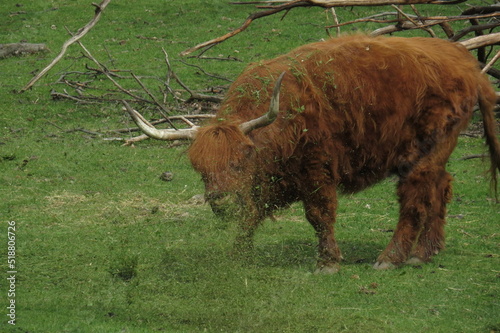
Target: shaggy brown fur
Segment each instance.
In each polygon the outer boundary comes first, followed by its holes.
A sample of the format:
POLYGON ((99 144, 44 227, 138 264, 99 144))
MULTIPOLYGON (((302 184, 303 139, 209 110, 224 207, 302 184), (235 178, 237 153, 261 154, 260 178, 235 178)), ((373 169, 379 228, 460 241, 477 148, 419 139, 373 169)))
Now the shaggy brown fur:
POLYGON ((451 176, 445 171, 445 165, 457 142, 458 135, 468 124, 475 104, 479 101, 484 120, 485 134, 491 157, 491 172, 495 185, 500 164, 500 148, 492 111, 496 98, 488 79, 481 74, 474 58, 461 46, 440 39, 368 37, 359 35, 344 37, 302 46, 279 58, 250 65, 231 87, 215 121, 202 129, 189 150, 189 156, 194 167, 205 180, 208 200, 216 207, 218 198, 227 193, 237 193, 245 212, 241 222, 242 232, 237 242, 249 242, 257 225, 275 209, 299 200, 304 203, 307 218, 319 236, 319 269, 328 272, 336 271, 341 257, 333 232, 338 191, 346 193, 358 192, 393 174, 399 176, 398 193, 400 205, 400 219, 391 242, 378 258, 375 268, 386 268, 406 262, 425 262, 444 247, 444 228, 447 202, 451 199, 451 176), (238 124, 260 116, 267 111, 274 83, 281 72, 286 72, 281 89, 280 113, 276 121, 245 136, 238 128, 238 124))

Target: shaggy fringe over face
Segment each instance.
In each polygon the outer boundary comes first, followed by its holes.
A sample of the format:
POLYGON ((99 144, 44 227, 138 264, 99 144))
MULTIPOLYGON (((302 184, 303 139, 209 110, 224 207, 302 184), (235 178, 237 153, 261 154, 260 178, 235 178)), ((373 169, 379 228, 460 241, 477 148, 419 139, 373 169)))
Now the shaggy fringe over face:
POLYGON ((239 184, 231 184, 231 179, 239 173, 249 171, 248 169, 251 165, 248 160, 251 156, 254 149, 254 146, 250 139, 241 132, 237 125, 231 124, 216 124, 200 128, 198 133, 196 139, 188 150, 188 156, 195 170, 199 172, 205 180, 212 182, 219 189, 224 188, 231 189, 239 184))

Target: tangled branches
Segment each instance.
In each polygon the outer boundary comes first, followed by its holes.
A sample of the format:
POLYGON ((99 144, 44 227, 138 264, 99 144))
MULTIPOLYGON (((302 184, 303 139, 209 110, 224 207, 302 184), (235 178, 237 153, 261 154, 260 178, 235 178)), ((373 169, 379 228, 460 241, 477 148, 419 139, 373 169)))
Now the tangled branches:
MULTIPOLYGON (((452 41, 459 42, 469 49, 478 49, 478 61, 487 63, 486 46, 500 44, 500 34, 493 29, 500 27, 500 6, 496 5, 476 7, 471 7, 456 16, 422 16, 414 4, 432 4, 445 5, 461 3, 465 0, 450 1, 442 0, 287 0, 270 0, 266 1, 256 1, 238 2, 232 3, 239 5, 258 4, 257 8, 265 10, 251 14, 239 28, 224 35, 199 44, 184 51, 180 55, 187 55, 199 50, 205 49, 228 39, 245 30, 254 20, 281 12, 287 12, 295 8, 304 7, 320 7, 331 10, 336 23, 325 28, 329 34, 330 29, 335 29, 340 33, 340 27, 367 22, 387 24, 383 27, 375 30, 370 34, 375 35, 390 34, 401 31, 418 29, 426 31, 431 37, 439 37, 438 33, 433 30, 436 26, 441 28, 445 37, 452 41), (358 6, 379 6, 382 5, 391 5, 395 12, 384 12, 371 16, 339 24, 335 7, 358 6), (456 32, 451 24, 457 21, 469 21, 471 26, 456 32), (408 5, 413 13, 409 14, 402 10, 402 5, 408 5), (469 33, 474 33, 474 37, 465 39, 469 33)), ((500 79, 500 74, 494 70, 490 70, 490 74, 500 79)))

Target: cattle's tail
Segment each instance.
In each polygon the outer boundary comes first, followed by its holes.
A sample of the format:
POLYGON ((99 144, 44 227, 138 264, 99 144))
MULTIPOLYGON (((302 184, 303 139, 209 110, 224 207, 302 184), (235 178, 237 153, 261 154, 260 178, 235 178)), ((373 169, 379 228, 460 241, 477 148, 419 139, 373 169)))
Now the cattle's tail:
POLYGON ((492 185, 497 202, 498 202, 498 179, 497 172, 500 172, 500 143, 497 136, 497 127, 494 114, 494 109, 496 102, 496 94, 487 80, 484 80, 484 84, 480 87, 479 104, 483 119, 484 129, 484 133, 487 145, 489 149, 491 164, 490 171, 492 179, 492 185))

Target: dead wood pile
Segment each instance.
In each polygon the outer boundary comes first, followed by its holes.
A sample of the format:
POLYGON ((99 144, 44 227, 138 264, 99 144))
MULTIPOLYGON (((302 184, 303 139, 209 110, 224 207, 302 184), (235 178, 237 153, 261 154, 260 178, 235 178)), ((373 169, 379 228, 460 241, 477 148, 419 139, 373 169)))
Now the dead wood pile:
MULTIPOLYGON (((382 26, 372 31, 371 35, 396 34, 402 31, 420 29, 433 38, 443 38, 460 43, 470 50, 475 50, 475 54, 487 73, 500 83, 500 70, 493 65, 500 56, 498 48, 500 41, 500 5, 495 4, 480 6, 462 6, 462 11, 452 16, 423 16, 417 8, 416 4, 430 4, 442 6, 462 4, 466 0, 278 0, 256 1, 234 2, 234 5, 256 5, 259 10, 249 16, 240 27, 224 35, 196 45, 181 52, 181 56, 204 58, 203 54, 212 47, 242 32, 257 19, 280 13, 285 17, 291 9, 307 7, 322 7, 332 19, 333 24, 324 27, 326 34, 330 36, 338 34, 347 26, 358 26, 368 22, 379 24, 382 26), (337 15, 335 8, 350 6, 379 6, 390 5, 391 10, 351 21, 343 22, 337 15), (468 22, 458 26, 456 22, 468 22), (191 55, 198 51, 198 55, 191 55)), ((80 103, 115 103, 123 100, 136 105, 138 109, 156 110, 163 120, 175 128, 169 115, 173 109, 178 114, 188 114, 213 113, 222 98, 227 85, 210 88, 204 91, 195 91, 186 86, 172 68, 167 52, 163 49, 167 71, 166 78, 156 78, 162 82, 161 96, 155 95, 147 88, 142 79, 129 71, 123 70, 109 69, 92 56, 91 52, 79 41, 98 21, 102 12, 111 0, 102 0, 101 4, 92 4, 95 8, 94 19, 67 40, 58 56, 20 91, 26 91, 62 57, 70 44, 77 43, 82 48, 84 56, 96 65, 92 67, 86 65, 84 71, 63 73, 57 82, 67 86, 61 91, 52 90, 51 94, 54 99, 68 99, 80 103), (101 94, 96 94, 94 82, 102 82, 103 76, 109 84, 101 94), (124 80, 131 80, 136 83, 137 89, 124 88, 124 80), (171 81, 177 82, 178 89, 172 88, 171 81), (188 97, 182 97, 187 93, 188 97)), ((187 117, 175 118, 189 125, 191 121, 187 117)), ((206 72, 196 65, 198 72, 211 76, 218 76, 206 72)), ((191 120, 197 120, 204 117, 195 117, 191 120)), ((238 59, 218 59, 234 61, 238 59)), ((227 81, 231 80, 224 78, 220 78, 227 81)))

